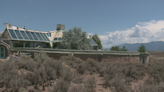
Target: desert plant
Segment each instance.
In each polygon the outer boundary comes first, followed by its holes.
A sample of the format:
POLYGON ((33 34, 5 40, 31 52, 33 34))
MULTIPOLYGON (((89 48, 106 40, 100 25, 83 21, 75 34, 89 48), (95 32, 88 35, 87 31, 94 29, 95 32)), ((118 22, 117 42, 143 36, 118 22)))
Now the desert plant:
POLYGON ((57 81, 54 86, 52 91, 50 92, 68 92, 68 91, 70 84, 66 81, 62 80, 64 79, 61 79, 57 80, 57 81))
POLYGON ((74 74, 69 67, 63 67, 63 71, 61 73, 61 77, 63 80, 68 82, 69 83, 73 80, 74 76, 74 74))
POLYGON ((78 85, 72 85, 68 92, 88 92, 85 87, 86 86, 84 86, 80 84, 78 85))
POLYGON ((89 92, 95 92, 96 90, 96 84, 97 82, 94 76, 90 76, 92 77, 89 77, 85 83, 85 86, 88 91, 89 92))

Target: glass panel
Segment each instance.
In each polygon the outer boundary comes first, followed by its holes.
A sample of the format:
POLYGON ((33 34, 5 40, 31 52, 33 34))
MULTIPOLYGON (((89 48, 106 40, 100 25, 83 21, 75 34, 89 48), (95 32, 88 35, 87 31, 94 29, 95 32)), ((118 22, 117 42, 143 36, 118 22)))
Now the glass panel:
POLYGON ((50 38, 51 37, 51 33, 49 33, 50 38))
POLYGON ((13 39, 17 39, 17 38, 13 30, 10 29, 8 30, 11 35, 13 39))
POLYGON ((45 35, 46 41, 50 41, 49 40, 46 34, 44 33, 43 32, 44 37, 45 35))
POLYGON ((34 32, 31 32, 31 33, 35 40, 39 40, 38 39, 34 32))
POLYGON ((30 33, 31 32, 25 31, 30 40, 34 40, 30 33))
POLYGON ((24 39, 28 39, 28 38, 24 31, 20 31, 20 32, 24 38, 24 39))
POLYGON ((18 30, 14 30, 16 34, 19 39, 23 39, 23 38, 19 31, 18 30))
POLYGON ((43 41, 46 41, 46 39, 43 34, 44 33, 40 33, 40 34, 43 38, 43 41))
POLYGON ((54 38, 54 40, 57 40, 59 38, 54 38))
POLYGON ((43 40, 39 33, 36 32, 36 36, 37 35, 39 39, 43 41, 43 40))
POLYGON ((46 34, 49 36, 49 33, 46 34))
POLYGON ((1 57, 5 56, 4 55, 4 53, 1 53, 1 57))
POLYGON ((2 48, 1 46, 1 52, 5 51, 4 50, 3 46, 2 48))
POLYGON ((57 39, 60 40, 61 40, 61 38, 57 39))

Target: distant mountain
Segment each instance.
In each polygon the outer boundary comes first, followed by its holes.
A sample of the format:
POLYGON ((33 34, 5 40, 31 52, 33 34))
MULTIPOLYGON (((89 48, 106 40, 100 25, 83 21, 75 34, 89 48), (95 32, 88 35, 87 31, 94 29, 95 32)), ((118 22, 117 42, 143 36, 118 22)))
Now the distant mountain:
POLYGON ((143 45, 145 46, 147 51, 164 51, 164 42, 162 41, 154 41, 156 42, 145 43, 141 43, 129 44, 127 43, 119 45, 120 49, 121 48, 124 46, 126 46, 126 49, 128 49, 128 51, 137 51, 140 45, 141 47, 141 44, 145 44, 143 45))

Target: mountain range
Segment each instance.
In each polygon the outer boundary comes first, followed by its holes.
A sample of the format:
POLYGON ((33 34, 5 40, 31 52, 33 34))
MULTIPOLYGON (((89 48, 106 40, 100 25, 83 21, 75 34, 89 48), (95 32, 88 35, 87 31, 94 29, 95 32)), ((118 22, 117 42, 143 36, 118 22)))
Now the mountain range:
MULTIPOLYGON (((127 43, 119 45, 119 46, 121 49, 124 45, 125 47, 128 51, 137 51, 140 45, 141 47, 141 44, 143 44, 146 48, 147 51, 164 51, 164 42, 162 41, 152 41, 154 42, 145 43, 139 43, 131 44, 127 43)), ((109 50, 110 50, 110 48, 106 49, 109 50)))

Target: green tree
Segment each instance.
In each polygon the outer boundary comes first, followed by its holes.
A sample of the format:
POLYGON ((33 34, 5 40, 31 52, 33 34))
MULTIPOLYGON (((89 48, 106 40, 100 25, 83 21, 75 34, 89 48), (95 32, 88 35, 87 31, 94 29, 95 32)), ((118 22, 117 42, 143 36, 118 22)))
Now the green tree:
POLYGON ((97 44, 99 49, 102 49, 102 46, 101 41, 98 35, 96 34, 92 36, 92 38, 97 44))
POLYGON ((139 47, 138 51, 141 52, 146 52, 146 48, 143 44, 139 47))
POLYGON ((62 41, 59 45, 58 48, 63 49, 70 49, 85 50, 91 50, 92 48, 90 41, 91 40, 87 38, 87 33, 86 32, 82 32, 81 28, 74 27, 74 28, 69 30, 69 31, 64 32, 62 39, 62 41))
POLYGON ((110 50, 113 51, 119 51, 119 49, 120 51, 119 46, 112 46, 110 50))
POLYGON ((127 51, 127 50, 124 45, 123 48, 120 49, 120 51, 127 51))

